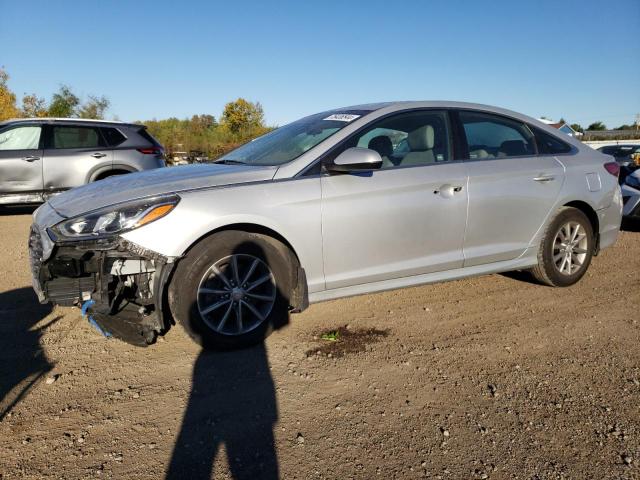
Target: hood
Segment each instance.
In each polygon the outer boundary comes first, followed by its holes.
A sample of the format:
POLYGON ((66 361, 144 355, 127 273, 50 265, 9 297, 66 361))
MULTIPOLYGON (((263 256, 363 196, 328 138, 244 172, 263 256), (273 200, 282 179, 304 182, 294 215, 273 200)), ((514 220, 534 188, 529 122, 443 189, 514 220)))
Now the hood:
POLYGON ((141 198, 202 188, 269 180, 273 178, 278 167, 266 166, 231 165, 215 164, 204 164, 162 168, 112 177, 67 191, 53 197, 49 201, 50 206, 61 216, 68 218, 111 205, 141 198))

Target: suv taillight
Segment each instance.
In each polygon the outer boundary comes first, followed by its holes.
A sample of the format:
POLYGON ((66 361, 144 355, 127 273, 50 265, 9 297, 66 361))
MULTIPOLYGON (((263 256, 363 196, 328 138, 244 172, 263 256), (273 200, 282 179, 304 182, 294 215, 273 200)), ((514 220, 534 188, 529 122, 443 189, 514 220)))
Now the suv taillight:
POLYGON ((609 162, 604 164, 604 168, 612 175, 615 177, 618 177, 620 172, 620 165, 616 162, 609 162))
POLYGON ((162 149, 154 147, 150 148, 138 148, 137 151, 143 154, 162 155, 163 153, 162 149))

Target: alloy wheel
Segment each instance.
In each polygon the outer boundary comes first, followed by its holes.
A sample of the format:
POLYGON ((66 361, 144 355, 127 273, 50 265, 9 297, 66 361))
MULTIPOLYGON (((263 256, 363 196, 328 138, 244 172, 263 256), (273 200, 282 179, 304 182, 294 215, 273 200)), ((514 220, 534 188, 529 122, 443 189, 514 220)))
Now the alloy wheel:
POLYGON ((578 222, 570 221, 561 226, 555 237, 553 247, 553 262, 558 272, 564 275, 573 275, 582 268, 587 256, 588 241, 586 229, 578 222))
POLYGON ((261 259, 249 254, 233 254, 218 261, 207 270, 199 283, 197 295, 197 304, 200 315, 207 326, 218 333, 226 335, 242 335, 256 328, 266 320, 274 306, 276 299, 277 288, 274 276, 267 264, 261 259))

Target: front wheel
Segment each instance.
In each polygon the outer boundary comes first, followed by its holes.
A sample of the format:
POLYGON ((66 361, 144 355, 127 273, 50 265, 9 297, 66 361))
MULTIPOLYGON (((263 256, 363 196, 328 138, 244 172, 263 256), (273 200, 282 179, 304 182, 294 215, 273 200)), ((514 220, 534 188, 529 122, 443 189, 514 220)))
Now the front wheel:
POLYGON ((582 211, 571 207, 563 207, 547 227, 538 252, 538 265, 532 269, 533 276, 542 283, 557 287, 564 287, 572 285, 579 281, 586 272, 590 264, 594 249, 594 234, 590 221, 582 211))
POLYGON ((272 330, 288 322, 289 296, 291 290, 293 265, 291 252, 283 245, 267 236, 237 231, 224 231, 206 238, 196 245, 178 264, 169 289, 169 300, 172 313, 194 340, 205 348, 218 349, 229 349, 240 348, 261 342, 272 330))

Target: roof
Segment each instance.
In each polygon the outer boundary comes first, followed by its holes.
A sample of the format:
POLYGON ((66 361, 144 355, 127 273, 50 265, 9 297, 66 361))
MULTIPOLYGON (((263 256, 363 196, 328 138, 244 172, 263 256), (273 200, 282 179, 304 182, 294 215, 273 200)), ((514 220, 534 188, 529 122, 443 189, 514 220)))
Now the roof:
POLYGON ((139 125, 134 123, 111 120, 86 119, 82 118, 72 118, 37 117, 33 118, 16 118, 10 119, 0 122, 0 125, 11 123, 29 123, 33 122, 54 123, 94 123, 100 124, 123 125, 139 125))

